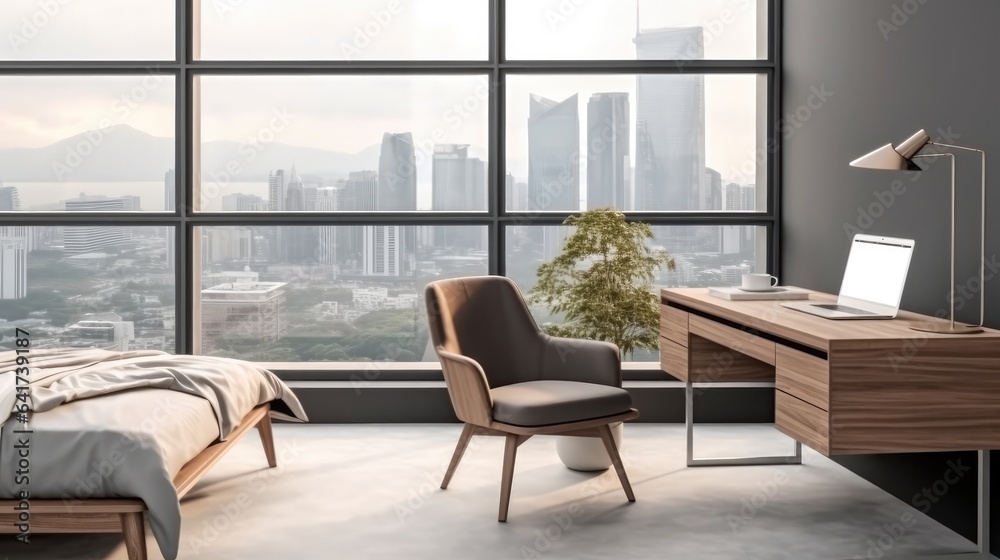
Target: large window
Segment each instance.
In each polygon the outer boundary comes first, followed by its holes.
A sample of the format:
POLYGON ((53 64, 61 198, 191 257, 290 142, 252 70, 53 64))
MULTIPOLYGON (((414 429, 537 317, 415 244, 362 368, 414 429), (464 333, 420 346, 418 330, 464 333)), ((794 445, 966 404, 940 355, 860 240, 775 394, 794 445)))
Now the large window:
MULTIPOLYGON (((0 15, 0 133, 0 348, 8 347, 15 328, 29 328, 38 344, 157 349, 248 358, 267 363, 324 363, 328 369, 363 369, 362 361, 407 364, 433 362, 424 313, 423 288, 436 278, 488 274, 508 275, 529 293, 538 267, 558 253, 570 230, 561 222, 577 211, 609 206, 654 226, 653 245, 671 252, 678 268, 658 274, 657 287, 732 284, 746 271, 776 271, 776 164, 776 0, 387 0, 179 0, 14 1, 0 15)), ((531 310, 541 324, 561 319, 534 305, 531 310)), ((635 352, 632 361, 656 361, 654 352, 635 352)))

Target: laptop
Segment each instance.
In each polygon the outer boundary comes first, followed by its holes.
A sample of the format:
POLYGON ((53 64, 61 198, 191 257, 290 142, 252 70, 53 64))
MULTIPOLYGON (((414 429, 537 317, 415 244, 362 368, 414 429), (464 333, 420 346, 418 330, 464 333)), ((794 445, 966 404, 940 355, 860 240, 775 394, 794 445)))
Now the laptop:
POLYGON ((868 319, 892 319, 897 315, 914 245, 914 240, 860 234, 856 234, 853 239, 837 303, 799 302, 783 303, 784 307, 835 320, 868 319))

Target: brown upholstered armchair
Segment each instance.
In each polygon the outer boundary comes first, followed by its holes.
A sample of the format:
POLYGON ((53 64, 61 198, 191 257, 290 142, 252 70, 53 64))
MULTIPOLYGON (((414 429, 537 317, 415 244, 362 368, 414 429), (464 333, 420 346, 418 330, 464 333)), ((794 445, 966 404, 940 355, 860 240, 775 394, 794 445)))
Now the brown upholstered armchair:
POLYGON ((451 401, 457 416, 465 425, 441 486, 446 489, 472 436, 477 434, 504 435, 506 440, 498 520, 506 521, 517 447, 533 435, 544 434, 601 437, 629 501, 635 499, 609 427, 613 423, 636 418, 639 412, 632 408, 630 394, 622 388, 619 349, 611 343, 551 337, 537 327, 516 285, 505 277, 485 276, 444 280, 430 283, 426 289, 426 302, 432 342, 441 363, 451 401))

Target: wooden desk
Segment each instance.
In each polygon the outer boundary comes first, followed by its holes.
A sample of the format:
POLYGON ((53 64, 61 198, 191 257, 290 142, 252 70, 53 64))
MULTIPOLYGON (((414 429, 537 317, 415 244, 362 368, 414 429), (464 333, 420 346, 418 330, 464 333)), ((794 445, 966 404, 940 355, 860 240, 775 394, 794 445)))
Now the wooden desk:
MULTIPOLYGON (((910 330, 908 326, 940 319, 902 311, 894 320, 833 321, 781 307, 780 301, 731 301, 713 297, 703 288, 661 290, 660 362, 663 370, 685 382, 771 381, 775 382, 775 424, 779 430, 825 455, 1000 449, 1000 331, 990 329, 975 335, 941 335, 910 330)), ((810 299, 834 301, 833 295, 814 293, 810 299)))

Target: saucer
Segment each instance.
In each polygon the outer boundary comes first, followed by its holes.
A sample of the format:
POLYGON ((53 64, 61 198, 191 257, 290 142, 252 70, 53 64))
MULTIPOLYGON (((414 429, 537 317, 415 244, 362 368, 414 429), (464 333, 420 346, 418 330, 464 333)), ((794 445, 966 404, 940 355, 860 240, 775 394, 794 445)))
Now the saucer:
POLYGON ((737 289, 745 292, 758 293, 778 292, 787 290, 786 288, 777 286, 760 289, 750 289, 741 287, 737 287, 737 289))

